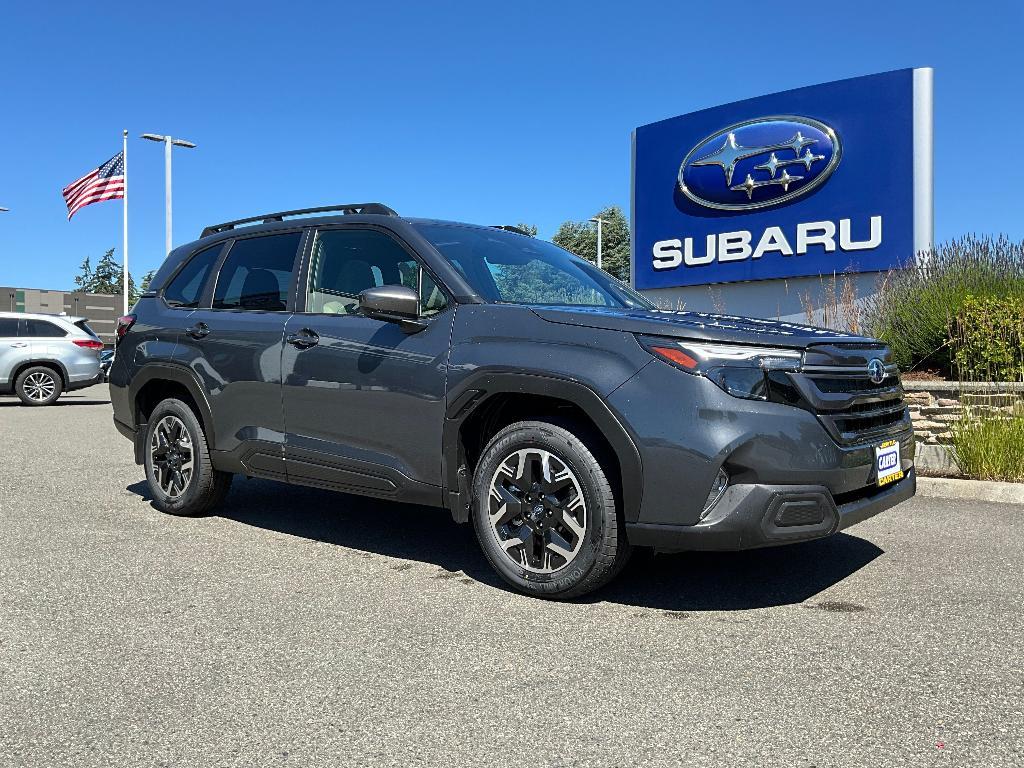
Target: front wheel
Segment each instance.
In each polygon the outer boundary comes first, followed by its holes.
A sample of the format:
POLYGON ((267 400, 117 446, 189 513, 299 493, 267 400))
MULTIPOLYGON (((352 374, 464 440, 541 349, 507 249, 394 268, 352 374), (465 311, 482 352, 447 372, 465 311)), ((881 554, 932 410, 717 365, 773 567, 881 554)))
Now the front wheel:
POLYGON ((222 502, 229 489, 232 478, 232 474, 217 470, 212 466, 205 434, 196 415, 186 403, 176 399, 167 399, 160 402, 150 415, 146 437, 145 470, 154 505, 163 512, 183 516, 197 516, 207 513, 222 502))
POLYGON ((587 445, 569 430, 543 422, 519 422, 503 429, 486 446, 475 471, 473 485, 473 522, 477 537, 488 560, 502 578, 522 592, 532 595, 562 599, 580 596, 603 586, 619 572, 628 558, 630 549, 608 476, 587 445))

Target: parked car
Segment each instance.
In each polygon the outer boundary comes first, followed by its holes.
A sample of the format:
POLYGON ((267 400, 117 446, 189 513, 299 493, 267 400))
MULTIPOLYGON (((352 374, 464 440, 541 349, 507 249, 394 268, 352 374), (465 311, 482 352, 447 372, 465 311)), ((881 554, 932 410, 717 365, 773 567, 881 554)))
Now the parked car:
POLYGON ((100 381, 99 351, 103 349, 103 344, 89 326, 85 318, 59 315, 0 312, 0 394, 16 394, 25 405, 36 406, 50 405, 56 401, 62 393, 90 386, 100 381))
POLYGON ((471 521, 487 559, 504 580, 528 594, 564 598, 582 595, 611 580, 637 545, 664 550, 734 550, 804 541, 830 535, 913 496, 915 489, 912 428, 896 366, 887 347, 874 339, 784 322, 661 310, 610 275, 549 243, 503 228, 404 218, 379 203, 269 214, 208 227, 199 240, 172 251, 131 314, 121 319, 110 381, 115 425, 133 444, 157 507, 172 514, 199 515, 217 509, 235 473, 444 508, 459 522, 471 521))
POLYGON ((104 349, 99 355, 101 375, 102 381, 106 382, 109 378, 109 370, 115 354, 113 349, 104 349))

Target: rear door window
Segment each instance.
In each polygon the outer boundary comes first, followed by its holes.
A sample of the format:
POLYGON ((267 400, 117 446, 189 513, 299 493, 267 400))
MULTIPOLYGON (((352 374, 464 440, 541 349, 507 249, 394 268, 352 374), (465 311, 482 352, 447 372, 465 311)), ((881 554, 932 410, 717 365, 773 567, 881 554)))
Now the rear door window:
POLYGON ((227 309, 261 311, 286 311, 295 259, 302 237, 301 231, 242 239, 233 243, 218 276, 213 303, 213 309, 227 309))
POLYGON ((24 319, 24 331, 22 335, 30 337, 41 338, 58 338, 67 336, 67 331, 53 323, 48 321, 36 319, 24 319))
POLYGON ((164 291, 164 300, 173 307, 190 308, 198 307, 206 281, 223 249, 223 242, 205 249, 195 254, 173 279, 164 291))
POLYGON ((18 319, 14 318, 0 318, 0 338, 13 338, 18 336, 18 319))

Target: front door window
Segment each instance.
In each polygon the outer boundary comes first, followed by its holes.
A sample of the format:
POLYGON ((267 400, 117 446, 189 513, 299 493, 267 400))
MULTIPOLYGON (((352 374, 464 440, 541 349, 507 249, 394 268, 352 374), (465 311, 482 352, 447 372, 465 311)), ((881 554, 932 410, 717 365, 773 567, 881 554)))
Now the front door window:
POLYGON ((358 294, 365 289, 387 285, 403 285, 418 291, 420 298, 421 314, 427 316, 441 312, 447 305, 447 300, 441 290, 415 259, 391 237, 379 231, 367 229, 343 229, 318 231, 313 247, 306 298, 306 311, 311 313, 332 314, 355 314, 359 305, 358 294))

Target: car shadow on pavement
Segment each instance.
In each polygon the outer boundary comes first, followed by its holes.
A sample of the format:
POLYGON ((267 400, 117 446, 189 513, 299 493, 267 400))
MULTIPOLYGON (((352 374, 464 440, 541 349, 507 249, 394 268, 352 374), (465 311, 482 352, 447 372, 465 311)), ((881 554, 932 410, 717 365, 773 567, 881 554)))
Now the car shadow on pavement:
MULTIPOLYGON (((841 533, 829 538, 781 547, 739 552, 694 552, 655 555, 641 550, 613 583, 578 602, 606 602, 672 611, 731 611, 802 603, 851 575, 884 553, 877 545, 855 536, 841 533)), ((489 587, 509 589, 493 571, 478 547, 472 526, 455 524, 446 510, 384 501, 262 480, 246 480, 236 476, 231 492, 215 515, 247 525, 379 555, 433 565, 450 573, 460 572, 489 587)), ((126 489, 151 501, 146 482, 137 482, 126 489)))
MULTIPOLYGON (((48 408, 64 406, 99 405, 110 405, 110 400, 81 399, 77 399, 73 396, 63 395, 57 401, 42 408, 48 408)), ((28 408, 36 406, 25 406, 21 401, 16 398, 2 398, 0 401, 0 407, 19 407, 28 408)))

